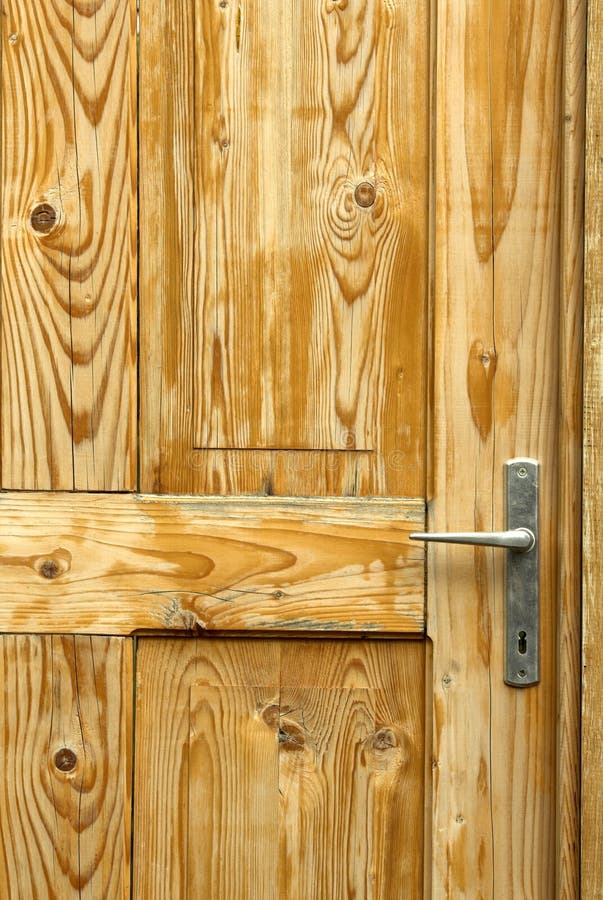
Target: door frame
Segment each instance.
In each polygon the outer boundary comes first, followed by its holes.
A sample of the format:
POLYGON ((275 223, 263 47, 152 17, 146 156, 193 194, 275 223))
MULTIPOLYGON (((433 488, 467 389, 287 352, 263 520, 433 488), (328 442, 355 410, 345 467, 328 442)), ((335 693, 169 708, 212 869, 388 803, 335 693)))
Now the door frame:
POLYGON ((585 237, 584 332, 584 431, 583 530, 582 690, 581 752, 581 849, 582 899, 589 900, 603 896, 603 827, 598 810, 602 798, 601 775, 603 763, 603 661, 600 655, 603 637, 603 607, 600 594, 603 583, 603 560, 599 549, 603 540, 603 495, 601 476, 603 468, 603 345, 600 338, 603 327, 603 242, 603 99, 601 90, 603 85, 603 3, 599 0, 588 0, 586 83, 585 237))

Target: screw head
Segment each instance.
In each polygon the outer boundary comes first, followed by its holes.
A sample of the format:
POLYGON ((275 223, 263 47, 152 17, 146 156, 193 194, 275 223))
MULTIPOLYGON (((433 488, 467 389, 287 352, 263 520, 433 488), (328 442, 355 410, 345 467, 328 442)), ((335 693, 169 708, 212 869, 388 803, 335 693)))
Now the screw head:
POLYGON ((522 679, 526 677, 527 673, 526 670, 522 669, 517 672, 517 676, 522 679))
POLYGON ((522 479, 527 477, 528 473, 527 469, 523 466, 522 466, 518 468, 517 473, 518 477, 522 478, 522 479))

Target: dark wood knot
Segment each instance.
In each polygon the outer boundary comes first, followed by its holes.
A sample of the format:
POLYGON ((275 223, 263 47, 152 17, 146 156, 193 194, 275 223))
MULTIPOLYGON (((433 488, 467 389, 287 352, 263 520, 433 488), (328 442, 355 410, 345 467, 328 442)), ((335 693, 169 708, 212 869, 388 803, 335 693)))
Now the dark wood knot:
POLYGON ((51 205, 47 203, 40 203, 35 206, 31 213, 30 220, 33 230, 40 234, 46 234, 50 233, 57 223, 58 219, 58 214, 56 209, 51 205))
POLYGON ((70 772, 77 766, 77 756, 71 748, 64 747, 57 751, 54 757, 54 763, 57 769, 62 772, 70 772))
POLYGON ((367 208, 371 206, 375 203, 376 195, 376 190, 374 185, 370 182, 364 181, 357 185, 354 194, 355 200, 358 205, 363 208, 367 208))
POLYGON ((398 743, 394 732, 387 728, 382 728, 374 734, 373 743, 374 749, 378 751, 385 751, 396 747, 398 743))
POLYGON ((42 564, 40 568, 40 572, 43 577, 49 579, 53 579, 57 577, 60 573, 60 568, 54 559, 46 559, 42 564))

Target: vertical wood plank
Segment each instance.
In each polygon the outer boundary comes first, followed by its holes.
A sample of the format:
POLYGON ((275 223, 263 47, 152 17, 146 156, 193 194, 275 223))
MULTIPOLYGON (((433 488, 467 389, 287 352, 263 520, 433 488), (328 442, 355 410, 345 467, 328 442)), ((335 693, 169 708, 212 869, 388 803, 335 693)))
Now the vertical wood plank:
POLYGON ((375 728, 374 695, 368 690, 325 687, 321 688, 286 688, 281 691, 278 730, 279 787, 282 797, 282 816, 279 896, 297 900, 345 896, 373 897, 374 872, 371 867, 374 794, 370 768, 375 728))
POLYGON ((319 872, 321 889, 310 896, 321 897, 358 895, 383 900, 426 897, 423 892, 423 859, 425 718, 424 711, 425 644, 393 641, 366 642, 320 641, 289 642, 283 645, 281 671, 281 706, 281 729, 306 745, 305 756, 295 754, 285 740, 281 760, 281 786, 284 810, 306 830, 305 841, 289 827, 282 833, 282 847, 297 851, 281 856, 281 881, 284 897, 294 886, 311 886, 319 872), (344 874, 327 854, 335 851, 320 837, 321 833, 345 833, 359 840, 349 866, 357 865, 355 885, 344 880, 344 874), (372 725, 355 759, 345 768, 329 758, 340 742, 351 753, 349 731, 363 731, 370 717, 372 725), (324 755, 317 757, 321 734, 328 735, 338 709, 341 727, 323 744, 324 755), (364 801, 353 804, 345 798, 357 791, 364 801), (324 775, 333 765, 333 778, 327 779, 324 775), (307 723, 315 718, 318 727, 311 729, 307 723), (309 760, 308 749, 322 768, 309 760), (332 800, 341 808, 335 813, 332 800))
POLYGON ((425 461, 425 357, 428 195, 428 7, 410 9, 398 0, 388 3, 314 4, 299 0, 292 4, 208 3, 185 6, 142 1, 140 10, 141 380, 141 486, 146 491, 224 494, 419 496, 423 492, 425 461), (163 199, 163 227, 158 235, 154 210, 157 196, 163 199), (376 188, 374 203, 363 207, 355 197, 362 184, 359 196, 376 188), (164 53, 166 35, 175 53, 164 53))
POLYGON ((584 900, 598 900, 603 897, 603 825, 601 819, 603 751, 603 608, 601 597, 603 590, 603 568, 601 562, 603 539, 603 240, 603 77, 601 62, 601 48, 603 41, 603 3, 599 0, 591 0, 588 4, 586 144, 585 247, 584 420, 584 473, 583 492, 584 514, 583 537, 583 636, 582 659, 583 671, 582 718, 581 895, 584 900))
POLYGON ((267 0, 251 3, 201 4, 197 10, 195 109, 195 190, 199 246, 195 247, 194 447, 204 448, 283 448, 375 450, 392 441, 388 430, 406 431, 403 447, 412 461, 423 457, 425 272, 427 238, 425 145, 426 139, 424 11, 414 10, 410 22, 404 4, 358 3, 342 6, 301 1, 275 5, 267 0), (391 78, 408 66, 409 52, 420 78, 391 78), (406 104, 415 111, 400 130, 398 123, 406 104))
POLYGON ((264 898, 279 896, 328 899, 355 896, 388 900, 422 897, 423 766, 424 762, 424 646, 422 642, 380 641, 230 639, 192 640, 140 639, 137 665, 139 692, 137 711, 135 897, 219 897, 264 898))
POLYGON ((126 490, 135 487, 136 359, 136 274, 135 3, 128 0, 76 0, 71 4, 36 3, 31 0, 6 0, 2 18, 2 236, 1 240, 2 306, 2 487, 20 489, 126 490))
MULTIPOLYGON (((212 684, 217 687, 250 685, 263 691, 278 684, 278 653, 276 642, 259 640, 181 640, 139 638, 137 658, 136 767, 134 831, 136 838, 134 850, 134 897, 144 900, 203 896, 190 890, 188 873, 197 878, 190 855, 200 853, 202 844, 208 841, 208 834, 192 832, 189 824, 190 816, 197 817, 199 798, 189 788, 205 774, 191 769, 191 686, 212 684)), ((236 878, 236 873, 224 873, 236 878)))
POLYGON ((130 897, 130 856, 132 641, 120 638, 41 636, 2 636, 0 719, 3 780, 0 796, 0 894, 7 897, 58 897, 62 898, 130 897))
POLYGON ((471 4, 443 4, 438 11, 437 80, 437 131, 434 361, 434 500, 429 509, 431 531, 489 530, 503 526, 503 463, 514 455, 534 456, 542 463, 541 682, 537 687, 519 691, 503 684, 504 636, 503 555, 492 550, 442 546, 429 549, 428 631, 433 640, 433 896, 553 898, 556 888, 556 781, 558 534, 557 490, 559 383, 560 205, 564 3, 556 0, 538 4, 482 0, 471 4))
POLYGON ((586 0, 565 0, 563 107, 564 118, 561 241, 559 474, 559 675, 557 817, 557 895, 560 900, 580 900, 579 820, 580 816, 580 736, 581 572, 582 390, 584 251, 585 50, 587 6, 586 0))
POLYGON ((189 811, 188 896, 219 900, 226 897, 276 899, 278 888, 276 880, 278 841, 278 747, 273 730, 260 713, 271 706, 277 693, 277 683, 272 687, 229 685, 193 685, 190 690, 189 783, 189 811))

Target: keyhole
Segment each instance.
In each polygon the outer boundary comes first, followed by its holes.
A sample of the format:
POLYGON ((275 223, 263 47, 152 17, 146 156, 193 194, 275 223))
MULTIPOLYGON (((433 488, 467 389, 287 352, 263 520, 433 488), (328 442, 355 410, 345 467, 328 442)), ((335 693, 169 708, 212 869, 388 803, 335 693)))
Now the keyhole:
POLYGON ((526 632, 522 630, 518 634, 518 652, 523 655, 527 653, 527 636, 526 632))

